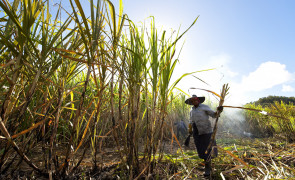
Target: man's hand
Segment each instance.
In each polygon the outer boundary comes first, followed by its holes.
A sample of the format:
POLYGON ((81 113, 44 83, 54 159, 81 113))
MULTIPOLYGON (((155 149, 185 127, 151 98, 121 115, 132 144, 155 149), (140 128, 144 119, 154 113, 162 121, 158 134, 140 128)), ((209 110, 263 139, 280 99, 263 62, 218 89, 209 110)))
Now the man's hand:
POLYGON ((218 106, 217 109, 220 113, 221 112, 223 111, 223 106, 218 106))
POLYGON ((189 124, 188 128, 189 126, 188 131, 191 136, 193 132, 192 129, 192 124, 189 124))

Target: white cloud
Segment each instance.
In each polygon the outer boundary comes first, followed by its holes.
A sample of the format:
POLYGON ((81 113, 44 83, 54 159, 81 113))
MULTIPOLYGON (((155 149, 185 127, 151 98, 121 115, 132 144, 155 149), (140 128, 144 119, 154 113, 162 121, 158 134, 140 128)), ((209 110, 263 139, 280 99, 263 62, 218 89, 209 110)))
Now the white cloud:
POLYGON ((282 92, 294 92, 294 88, 289 85, 283 85, 282 88, 282 92))
POLYGON ((284 92, 292 90, 290 86, 283 85, 283 84, 293 81, 293 75, 286 70, 286 65, 282 64, 278 62, 272 62, 268 61, 270 62, 265 62, 261 64, 255 71, 251 72, 247 75, 242 78, 241 82, 235 83, 231 82, 231 93, 232 97, 230 97, 230 103, 238 105, 239 104, 244 104, 254 100, 256 98, 258 98, 253 96, 253 95, 260 92, 266 92, 275 86, 282 85, 284 92))
POLYGON ((240 85, 240 88, 244 90, 243 91, 251 92, 256 92, 261 91, 272 88, 272 87, 288 82, 292 80, 292 74, 286 70, 286 65, 278 63, 279 62, 265 62, 260 65, 254 72, 250 72, 248 76, 244 76, 240 85))

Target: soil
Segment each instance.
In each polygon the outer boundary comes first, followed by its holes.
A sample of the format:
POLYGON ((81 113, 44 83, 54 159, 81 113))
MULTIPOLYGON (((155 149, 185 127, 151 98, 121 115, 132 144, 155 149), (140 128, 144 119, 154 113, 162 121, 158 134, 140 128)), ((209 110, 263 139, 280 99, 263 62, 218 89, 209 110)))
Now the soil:
MULTIPOLYGON (((121 163, 120 155, 117 150, 117 148, 111 147, 105 147, 102 152, 98 153, 97 159, 98 159, 96 168, 93 167, 93 160, 90 149, 87 149, 84 157, 80 165, 77 169, 73 174, 66 177, 55 177, 55 179, 113 179, 120 179, 122 173, 128 171, 122 167, 120 163, 121 163)), ((17 155, 16 159, 5 174, 0 175, 0 179, 48 179, 48 177, 40 176, 30 167, 23 161, 20 162, 19 156, 17 155)), ((164 160, 157 164, 157 167, 153 175, 149 175, 150 179, 159 179, 154 175, 158 174, 163 175, 160 179, 165 179, 164 175, 168 169, 169 175, 171 179, 181 179, 179 175, 178 168, 176 164, 164 160)), ((193 142, 193 138, 191 136, 189 147, 183 146, 184 139, 180 140, 181 145, 180 147, 176 141, 171 142, 171 140, 167 139, 163 142, 163 152, 166 154, 175 155, 181 151, 186 152, 191 151, 195 152, 195 146, 193 142)), ((44 160, 43 154, 41 146, 39 147, 35 147, 27 156, 41 169, 45 169, 44 160)), ((192 174, 200 179, 207 179, 203 176, 204 170, 204 164, 200 158, 198 165, 188 174, 192 174)), ((58 155, 60 160, 58 165, 61 165, 61 159, 65 159, 64 155, 66 151, 66 145, 59 147, 58 155)), ((72 162, 70 162, 70 167, 73 167, 79 160, 82 156, 83 152, 82 147, 81 150, 77 152, 75 156, 77 158, 72 162)), ((144 169, 144 165, 140 163, 141 168, 139 169, 144 169)), ((141 152, 144 148, 140 148, 141 152)), ((13 158, 11 158, 7 161, 9 161, 13 158)), ((188 176, 187 179, 191 179, 188 176)), ((146 175, 142 175, 145 177, 146 175)))
MULTIPOLYGON (((104 151, 98 154, 97 159, 99 160, 96 168, 93 168, 93 160, 90 149, 86 150, 86 153, 80 165, 72 176, 67 176, 67 178, 55 177, 57 179, 97 179, 118 179, 120 178, 113 175, 119 173, 123 170, 120 167, 121 160, 117 148, 109 147, 103 149, 104 151)), ((49 178, 45 177, 38 174, 29 167, 27 163, 19 158, 18 154, 16 159, 8 169, 5 174, 1 174, 0 179, 41 179, 41 180, 49 178)), ((179 150, 184 152, 189 151, 195 150, 194 144, 192 138, 189 147, 182 145, 181 144, 181 148, 176 141, 172 142, 169 140, 163 141, 163 153, 168 154, 175 155, 179 150)), ((40 143, 39 146, 31 149, 33 150, 28 154, 26 154, 33 163, 41 169, 45 169, 44 160, 42 149, 40 143)), ((157 165, 160 169, 169 167, 171 174, 176 173, 177 175, 177 167, 173 167, 173 163, 169 163, 164 161, 157 165)), ((57 153, 59 159, 65 159, 64 155, 66 151, 66 146, 60 146, 59 150, 57 153)), ((192 173, 196 174, 200 177, 202 176, 204 168, 202 163, 201 165, 194 169, 192 173)), ((82 155, 82 150, 76 153, 75 158, 76 156, 75 162, 70 162, 72 166, 77 163, 82 155)), ((183 139, 179 141, 183 144, 184 140, 183 139)), ((8 162, 13 159, 9 157, 8 162)), ((173 179, 177 179, 176 177, 173 179)))

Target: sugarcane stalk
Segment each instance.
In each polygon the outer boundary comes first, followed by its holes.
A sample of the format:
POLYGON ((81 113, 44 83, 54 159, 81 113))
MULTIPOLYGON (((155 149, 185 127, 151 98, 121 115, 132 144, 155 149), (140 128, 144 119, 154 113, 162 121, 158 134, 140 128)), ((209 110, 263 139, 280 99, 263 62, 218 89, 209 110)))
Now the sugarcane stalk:
MULTIPOLYGON (((217 125, 221 112, 222 111, 218 110, 216 112, 216 117, 215 124, 213 130, 213 131, 210 142, 205 153, 207 154, 210 149, 212 146, 215 140, 215 138, 217 130, 217 125)), ((221 91, 220 97, 219 106, 222 106, 224 102, 226 94, 227 96, 228 94, 229 88, 228 84, 224 84, 221 91)), ((209 158, 205 161, 210 161, 211 158, 209 158)))

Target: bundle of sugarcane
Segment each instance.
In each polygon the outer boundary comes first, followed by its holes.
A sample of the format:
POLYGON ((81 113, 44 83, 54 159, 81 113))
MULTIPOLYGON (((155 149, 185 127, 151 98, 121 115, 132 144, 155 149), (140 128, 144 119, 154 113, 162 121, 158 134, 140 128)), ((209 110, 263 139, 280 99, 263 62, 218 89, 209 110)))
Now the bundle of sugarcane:
MULTIPOLYGON (((221 111, 218 109, 217 108, 216 117, 215 123, 214 127, 210 142, 208 147, 207 148, 206 152, 207 154, 210 149, 211 149, 212 145, 215 140, 215 138, 217 130, 217 125, 221 111)), ((220 96, 219 107, 223 106, 224 100, 225 100, 225 96, 228 95, 229 91, 229 87, 228 84, 224 84, 222 88, 220 96)))

